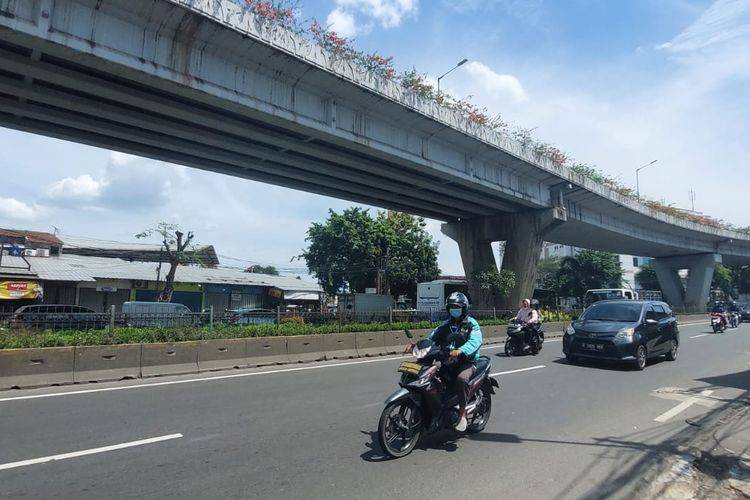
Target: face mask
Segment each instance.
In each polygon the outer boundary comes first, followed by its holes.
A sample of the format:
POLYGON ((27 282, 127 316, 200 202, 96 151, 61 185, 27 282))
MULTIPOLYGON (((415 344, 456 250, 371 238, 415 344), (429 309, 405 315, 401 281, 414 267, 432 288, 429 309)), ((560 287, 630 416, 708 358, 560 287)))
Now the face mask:
POLYGON ((449 314, 454 318, 459 318, 462 314, 462 310, 460 309, 451 308, 450 310, 449 308, 449 314))

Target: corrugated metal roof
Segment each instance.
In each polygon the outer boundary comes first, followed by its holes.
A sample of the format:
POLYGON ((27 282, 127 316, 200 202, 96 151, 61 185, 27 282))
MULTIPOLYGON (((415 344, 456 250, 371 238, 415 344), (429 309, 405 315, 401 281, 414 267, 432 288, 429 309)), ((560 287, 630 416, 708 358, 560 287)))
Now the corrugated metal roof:
POLYGON ((54 235, 50 233, 34 231, 6 229, 0 228, 0 237, 19 238, 25 238, 26 242, 29 243, 46 244, 56 246, 62 245, 62 242, 54 235))
MULTIPOLYGON (((95 281, 96 278, 105 279, 140 280, 156 280, 158 263, 148 262, 129 262, 121 259, 72 255, 64 255, 57 257, 27 257, 32 269, 42 280, 55 281, 95 281)), ((317 284, 286 276, 275 276, 244 272, 239 270, 203 268, 195 266, 181 266, 177 269, 175 281, 182 283, 204 283, 233 285, 270 286, 286 291, 322 292, 322 288, 317 284)), ((163 264, 161 273, 162 279, 170 266, 163 264)))

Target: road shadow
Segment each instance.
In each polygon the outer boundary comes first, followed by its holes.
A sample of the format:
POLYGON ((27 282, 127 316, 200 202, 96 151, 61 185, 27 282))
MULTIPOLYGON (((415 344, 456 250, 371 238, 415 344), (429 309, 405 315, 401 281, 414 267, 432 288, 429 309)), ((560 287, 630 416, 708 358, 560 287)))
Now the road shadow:
MULTIPOLYGON (((422 438, 415 448, 415 450, 427 451, 432 450, 452 453, 458 450, 457 441, 464 437, 451 430, 443 430, 433 434, 428 435, 422 438)), ((362 430, 361 433, 369 437, 369 442, 365 442, 366 451, 360 455, 361 459, 367 462, 374 463, 395 460, 384 452, 379 443, 377 431, 368 431, 362 430)))
MULTIPOLYGON (((553 360, 553 363, 564 365, 576 366, 586 368, 625 372, 638 371, 633 364, 623 361, 602 360, 594 358, 578 358, 575 362, 571 362, 562 356, 553 360)), ((657 365, 666 361, 661 355, 660 357, 649 359, 647 362, 647 367, 657 365)))

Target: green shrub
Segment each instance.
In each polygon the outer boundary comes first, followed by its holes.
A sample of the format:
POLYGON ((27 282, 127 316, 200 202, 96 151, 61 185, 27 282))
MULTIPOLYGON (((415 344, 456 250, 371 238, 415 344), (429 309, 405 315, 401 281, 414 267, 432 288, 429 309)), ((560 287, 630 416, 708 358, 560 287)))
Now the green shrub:
MULTIPOLYGON (((287 321, 279 325, 271 324, 245 325, 217 325, 212 329, 205 327, 172 328, 156 327, 146 327, 140 328, 130 327, 116 328, 112 330, 96 330, 82 331, 78 330, 38 331, 0 330, 0 349, 43 347, 57 347, 91 345, 105 345, 174 342, 197 340, 278 336, 289 336, 357 332, 368 332, 413 329, 428 329, 436 327, 440 322, 423 321, 419 322, 336 323, 317 325, 294 321, 287 321)), ((500 325, 507 324, 507 320, 489 320, 479 320, 480 325, 500 325)))

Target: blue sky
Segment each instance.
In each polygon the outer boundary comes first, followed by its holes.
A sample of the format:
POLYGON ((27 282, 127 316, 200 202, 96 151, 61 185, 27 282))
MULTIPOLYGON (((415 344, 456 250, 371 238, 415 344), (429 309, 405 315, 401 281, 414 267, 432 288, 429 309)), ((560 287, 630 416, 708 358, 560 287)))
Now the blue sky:
MULTIPOLYGON (((397 69, 414 67, 434 78, 464 56, 471 61, 443 81, 443 87, 458 97, 468 96, 513 123, 535 129, 536 136, 555 144, 578 159, 590 163, 632 185, 635 168, 657 158, 657 164, 642 172, 642 192, 689 208, 689 189, 696 190, 696 209, 740 225, 750 225, 750 213, 742 203, 750 190, 750 91, 750 0, 307 0, 300 3, 302 17, 313 17, 354 38, 361 49, 394 56, 397 69)), ((289 260, 304 247, 304 233, 311 222, 323 220, 329 208, 341 210, 350 203, 117 154, 89 147, 0 129, 0 144, 13 144, 0 155, 0 227, 23 227, 46 230, 56 225, 63 234, 127 241, 144 228, 165 219, 195 230, 200 241, 215 244, 222 255, 288 268, 302 266, 289 260)), ((440 243, 440 265, 445 273, 462 273, 456 245, 440 236, 437 221, 428 226, 440 243)))

